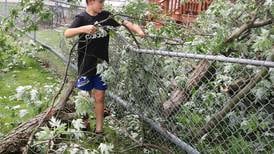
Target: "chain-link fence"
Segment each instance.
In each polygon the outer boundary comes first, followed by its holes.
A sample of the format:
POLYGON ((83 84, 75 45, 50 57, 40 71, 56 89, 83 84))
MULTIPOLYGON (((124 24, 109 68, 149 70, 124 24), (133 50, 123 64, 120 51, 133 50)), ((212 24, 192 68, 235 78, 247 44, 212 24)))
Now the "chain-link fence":
POLYGON ((3 17, 7 17, 9 15, 9 11, 16 6, 16 3, 14 2, 10 2, 7 0, 1 0, 0 3, 0 21, 1 21, 3 17))
POLYGON ((48 23, 52 28, 57 27, 63 26, 68 24, 69 22, 70 24, 77 13, 84 10, 84 6, 74 5, 70 3, 60 1, 50 0, 45 6, 51 11, 53 15, 52 16, 50 23, 48 23))
MULTIPOLYGON (((204 55, 148 49, 140 49, 128 43, 129 38, 125 38, 125 34, 113 34, 110 49, 110 67, 102 73, 109 86, 107 103, 113 114, 114 118, 120 122, 111 125, 118 125, 127 129, 133 139, 151 146, 150 152, 161 153, 182 153, 186 152, 195 153, 274 153, 274 147, 274 83, 274 69, 273 57, 274 51, 267 61, 259 61, 247 59, 241 59, 218 56, 204 55)), ((48 5, 53 11, 56 16, 49 23, 43 23, 43 28, 37 32, 37 40, 63 56, 63 60, 69 57, 70 42, 63 37, 63 25, 70 23, 74 15, 78 13, 81 7, 61 3, 57 5, 48 5)), ((77 63, 75 54, 73 64, 77 63)), ((149 44, 144 47, 149 48, 153 44, 149 44)))
POLYGON ((205 153, 273 153, 273 125, 273 113, 274 107, 273 101, 274 79, 273 62, 267 61, 259 61, 244 59, 231 58, 220 56, 201 55, 178 52, 159 51, 133 48, 121 37, 116 37, 113 50, 119 47, 125 47, 118 50, 112 51, 112 58, 111 66, 106 74, 107 78, 111 75, 109 83, 113 98, 129 110, 138 114, 150 127, 145 131, 144 141, 162 146, 171 148, 173 152, 180 153, 182 149, 191 152, 195 152, 195 150, 205 153), (175 144, 176 148, 169 144, 171 143, 175 144), (189 146, 185 145, 186 142, 189 146))

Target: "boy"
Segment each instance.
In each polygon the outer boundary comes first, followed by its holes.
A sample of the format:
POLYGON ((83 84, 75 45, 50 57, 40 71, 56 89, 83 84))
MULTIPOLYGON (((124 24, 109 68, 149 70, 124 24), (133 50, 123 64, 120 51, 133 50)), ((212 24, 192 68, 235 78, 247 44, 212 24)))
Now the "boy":
MULTIPOLYGON (((86 0, 87 6, 85 11, 77 15, 74 20, 70 26, 65 32, 64 34, 67 38, 76 36, 77 35, 84 34, 84 37, 81 38, 78 44, 78 72, 79 78, 77 82, 76 87, 82 90, 88 91, 90 95, 94 97, 95 101, 95 110, 96 124, 95 133, 99 134, 103 132, 104 109, 105 91, 107 88, 107 86, 102 80, 100 74, 96 74, 96 67, 99 62, 103 60, 108 61, 108 52, 109 36, 106 30, 102 28, 97 28, 92 24, 95 24, 108 18, 111 14, 107 11, 103 11, 104 4, 104 0, 86 0), (85 48, 86 42, 89 42, 88 46, 85 48)), ((141 28, 137 25, 125 20, 122 24, 129 28, 132 31, 143 37, 144 33, 141 28)), ((116 27, 121 25, 114 20, 115 19, 110 18, 104 22, 99 25, 103 26, 111 26, 116 27)), ((84 122, 87 129, 89 128, 88 117, 85 117, 84 122)))

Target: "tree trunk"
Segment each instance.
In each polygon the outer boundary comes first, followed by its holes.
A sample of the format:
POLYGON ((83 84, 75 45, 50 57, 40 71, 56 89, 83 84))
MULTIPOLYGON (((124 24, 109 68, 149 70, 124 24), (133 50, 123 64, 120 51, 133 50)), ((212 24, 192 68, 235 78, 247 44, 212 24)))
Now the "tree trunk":
POLYGON ((221 91, 227 93, 230 97, 234 97, 235 93, 236 94, 250 82, 251 77, 247 77, 249 78, 242 78, 238 79, 233 83, 229 85, 228 86, 224 85, 220 87, 221 91))
POLYGON ((15 153, 22 153, 22 148, 26 146, 28 142, 30 136, 35 129, 38 125, 41 120, 43 120, 42 124, 41 126, 45 125, 50 118, 57 113, 57 111, 63 110, 66 106, 65 105, 69 97, 73 90, 74 86, 74 82, 70 82, 68 88, 60 100, 56 105, 56 106, 52 108, 50 107, 45 111, 34 118, 20 125, 16 128, 3 139, 0 142, 0 153, 6 154, 15 153), (49 113, 47 112, 51 109, 51 111, 49 113), (47 114, 46 116, 44 115, 47 114))
POLYGON ((191 91, 198 88, 201 84, 208 81, 212 79, 215 73, 215 65, 213 61, 212 65, 208 60, 201 60, 197 66, 197 68, 191 75, 189 79, 186 84, 186 88, 182 90, 180 89, 178 89, 174 90, 170 98, 170 99, 163 103, 164 112, 166 116, 170 116, 172 114, 176 113, 181 105, 188 101, 191 95, 191 91))

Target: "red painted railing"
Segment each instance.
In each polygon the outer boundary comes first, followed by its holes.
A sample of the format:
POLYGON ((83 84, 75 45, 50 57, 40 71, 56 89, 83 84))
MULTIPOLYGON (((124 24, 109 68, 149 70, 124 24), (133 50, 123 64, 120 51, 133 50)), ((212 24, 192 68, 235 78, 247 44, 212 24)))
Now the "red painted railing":
POLYGON ((201 12, 207 10, 212 1, 213 0, 204 0, 201 2, 198 1, 200 0, 188 0, 187 2, 183 3, 180 2, 180 0, 149 0, 149 2, 159 4, 165 14, 172 17, 175 20, 179 22, 185 23, 189 23, 193 22, 200 13, 201 12))

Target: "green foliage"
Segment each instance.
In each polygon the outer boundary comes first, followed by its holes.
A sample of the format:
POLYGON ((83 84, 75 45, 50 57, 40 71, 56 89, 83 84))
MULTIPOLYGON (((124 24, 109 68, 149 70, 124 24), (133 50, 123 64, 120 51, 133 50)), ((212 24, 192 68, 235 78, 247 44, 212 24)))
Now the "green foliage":
MULTIPOLYGON (((149 4, 146 2, 142 0, 131 0, 128 4, 123 7, 121 12, 127 15, 138 18, 139 19, 145 19, 146 17, 147 12, 150 12, 152 17, 158 16, 157 12, 158 13, 160 13, 159 6, 154 4, 149 4)), ((130 20, 132 20, 131 18, 130 20)))
POLYGON ((255 51, 266 51, 270 49, 271 49, 272 46, 274 42, 274 37, 273 33, 271 36, 270 30, 262 29, 261 28, 261 33, 258 37, 257 35, 255 41, 254 39, 255 43, 252 46, 252 47, 254 50, 255 51))
POLYGON ((11 10, 9 16, 2 21, 2 25, 1 29, 8 33, 15 38, 21 37, 21 35, 26 33, 27 32, 34 31, 38 29, 38 23, 45 20, 49 20, 52 15, 51 14, 48 9, 44 7, 44 2, 40 0, 22 0, 18 6, 14 9, 11 10), (12 31, 16 31, 18 33, 9 33, 12 31), (20 24, 20 27, 16 26, 20 24))
POLYGON ((220 144, 212 145, 209 147, 205 145, 201 144, 198 146, 202 146, 200 148, 204 149, 206 148, 208 152, 215 154, 224 153, 232 153, 230 154, 237 153, 241 152, 244 153, 250 154, 255 151, 249 147, 251 146, 249 144, 244 138, 240 137, 239 137, 234 136, 229 139, 229 142, 221 145, 220 144), (212 147, 214 148, 211 148, 212 147))
POLYGON ((232 137, 232 138, 228 144, 228 153, 238 153, 239 151, 247 154, 251 154, 253 150, 251 150, 249 145, 248 142, 247 142, 241 137, 232 137))
MULTIPOLYGON (((230 100, 231 96, 219 89, 234 83, 236 79, 241 78, 251 77, 261 69, 243 65, 216 63, 217 72, 214 79, 203 84, 196 90, 192 90, 190 99, 180 109, 174 121, 160 117, 163 102, 167 101, 175 89, 183 89, 187 86, 190 75, 193 71, 197 62, 192 60, 166 57, 161 57, 131 53, 126 50, 118 50, 117 46, 112 46, 111 65, 109 69, 103 72, 104 79, 108 82, 110 90, 114 92, 131 103, 134 110, 138 111, 162 124, 171 124, 177 127, 171 129, 181 132, 178 136, 184 139, 189 139, 217 112, 230 100)), ((164 27, 159 29, 155 27, 155 23, 151 23, 138 20, 134 21, 143 25, 149 35, 180 39, 184 40, 183 44, 179 46, 169 45, 165 39, 142 39, 136 38, 141 42, 142 48, 153 48, 167 50, 178 50, 182 52, 213 54, 229 54, 236 57, 259 59, 265 59, 270 54, 273 43, 273 29, 272 25, 249 30, 231 42, 225 43, 229 36, 246 22, 250 22, 252 14, 257 10, 257 20, 261 21, 270 18, 269 14, 273 14, 273 4, 271 0, 266 0, 262 6, 258 8, 256 1, 244 0, 239 0, 234 4, 228 1, 218 0, 214 1, 208 10, 199 17, 196 23, 190 26, 180 26, 166 17, 162 18, 158 17, 160 10, 157 5, 147 5, 144 1, 139 0, 131 2, 120 12, 141 19, 146 18, 146 12, 150 12, 155 20, 164 20, 164 27)), ((214 153, 250 153, 256 148, 258 141, 261 147, 271 151, 271 145, 267 143, 273 134, 269 128, 274 120, 269 118, 271 114, 265 112, 264 100, 267 104, 273 95, 273 79, 273 69, 271 75, 259 83, 249 94, 250 98, 244 99, 240 102, 245 108, 236 107, 209 133, 205 134, 197 144, 192 142, 205 152, 214 153), (256 134, 253 139, 247 138, 252 134, 256 134)), ((0 34, 0 49, 6 52, 0 52, 2 65, 10 70, 19 69, 24 81, 17 85, 10 84, 8 89, 3 89, 3 93, 7 93, 0 99, 14 106, 8 108, 11 112, 4 120, 9 129, 20 122, 11 123, 18 115, 24 117, 30 112, 25 109, 27 102, 34 106, 32 96, 36 93, 38 98, 44 98, 43 89, 39 89, 39 85, 26 84, 25 78, 29 77, 27 73, 17 67, 19 63, 15 62, 8 68, 6 64, 16 57, 19 48, 9 41, 11 37, 1 33, 0 34), (7 96, 20 96, 15 94, 16 88, 24 96, 17 100, 13 100, 7 96), (17 101, 25 105, 21 108, 17 106, 17 101)), ((63 152, 81 152, 88 152, 105 151, 107 145, 102 145, 97 150, 86 142, 86 138, 81 131, 82 123, 80 119, 76 119, 72 122, 72 126, 66 126, 56 119, 52 119, 49 127, 43 127, 37 135, 37 145, 44 150, 55 146, 63 152), (54 139, 69 134, 70 142, 56 143, 54 139), (48 144, 43 145, 45 139, 48 144)), ((37 30, 37 22, 50 17, 41 1, 30 1, 26 0, 21 3, 19 11, 13 10, 9 19, 3 21, 3 31, 13 30, 18 18, 22 21, 27 24, 13 36, 19 36, 27 31, 37 30)), ((128 126, 127 131, 138 140, 142 140, 140 122, 137 117, 130 115, 126 117, 125 109, 117 111, 116 116, 121 118, 122 124, 128 126)), ((74 97, 76 104, 76 110, 77 114, 90 113, 92 106, 89 96, 80 94, 74 97)), ((38 33, 44 37, 51 36, 50 43, 56 46, 56 42, 60 41, 52 30, 38 33)), ((18 78, 12 78, 10 73, 6 73, 5 79, 0 82, 9 83, 18 78)), ((44 82, 49 80, 42 80, 43 76, 34 76, 44 82)), ((127 32, 123 31, 119 33, 127 36, 127 32)), ((48 85, 47 88, 52 89, 54 85, 48 85)), ((53 93, 44 95, 48 98, 53 93)), ((109 149, 116 148, 109 144, 109 149)), ((27 60, 19 60, 28 64, 27 60)), ((121 128, 113 128, 121 132, 121 128)), ((128 40, 133 40, 129 35, 128 40)), ((2 132, 7 132, 7 127, 2 132)), ((124 145, 129 145, 126 140, 124 145)), ((29 66, 20 65, 24 68, 29 66)), ((35 71, 29 73, 34 75, 35 71)), ((35 68, 32 62, 31 67, 35 68)), ((4 117, 1 113, 0 117, 4 117)), ((112 134, 116 140, 116 136, 112 134)))
POLYGON ((185 114, 180 115, 180 117, 178 117, 178 122, 179 122, 183 125, 189 128, 195 129, 195 127, 202 125, 204 122, 203 116, 200 113, 193 111, 190 109, 186 107, 184 107, 183 106, 182 111, 185 114))
POLYGON ((88 93, 83 91, 81 91, 77 93, 79 94, 74 97, 75 101, 74 100, 76 107, 75 105, 76 111, 76 113, 80 115, 84 115, 88 114, 91 115, 91 114, 93 107, 94 100, 90 97, 88 93))
POLYGON ((217 0, 212 3, 209 9, 205 13, 200 16, 195 27, 198 26, 200 31, 208 34, 212 34, 211 36, 209 35, 206 37, 201 37, 197 40, 192 42, 195 45, 194 50, 198 50, 198 51, 216 54, 222 54, 226 53, 230 50, 234 50, 238 51, 231 54, 238 56, 243 54, 248 58, 253 58, 255 56, 251 54, 257 51, 263 52, 263 58, 265 59, 269 54, 271 46, 273 43, 273 39, 269 33, 270 26, 266 26, 266 27, 262 29, 262 34, 260 34, 258 30, 251 30, 251 32, 247 38, 240 41, 235 41, 228 45, 224 43, 230 34, 238 28, 245 23, 250 21, 251 17, 255 10, 259 20, 263 20, 271 18, 264 12, 273 12, 273 5, 267 2, 261 7, 257 9, 258 5, 252 1, 242 0, 235 3, 231 3, 228 1, 217 0), (199 44, 195 42, 199 40, 199 44), (252 51, 249 49, 256 49, 252 51), (204 47, 201 49, 200 47, 204 47))
MULTIPOLYGON (((253 77, 262 68, 253 66, 219 62, 215 63, 216 72, 211 80, 205 79, 204 83, 199 86, 198 90, 192 90, 189 101, 182 105, 176 116, 176 120, 159 117, 162 113, 162 104, 172 96, 177 96, 181 94, 173 95, 177 89, 184 89, 188 85, 190 74, 194 71, 192 66, 198 63, 189 59, 183 59, 137 54, 123 50, 118 50, 117 45, 113 44, 111 49, 112 53, 110 69, 103 73, 106 80, 110 86, 110 90, 115 92, 120 96, 131 103, 134 109, 143 113, 168 127, 172 125, 170 130, 177 130, 177 125, 182 139, 189 139, 198 132, 204 124, 205 124, 233 98, 225 89, 239 80, 246 80, 253 77), (176 125, 176 129, 172 127, 176 125)), ((266 1, 261 7, 254 1, 244 0, 240 0, 235 3, 229 1, 217 0, 212 3, 207 11, 200 15, 196 23, 189 27, 185 26, 180 26, 174 22, 168 21, 164 21, 165 25, 161 29, 156 28, 154 23, 149 23, 143 24, 148 35, 152 35, 183 39, 186 42, 181 46, 170 46, 164 42, 167 41, 159 38, 155 39, 138 39, 141 43, 141 48, 158 49, 173 51, 222 55, 228 55, 234 57, 265 60, 271 53, 273 42, 273 27, 269 25, 248 30, 230 42, 226 42, 231 35, 243 25, 251 21, 251 17, 255 12, 257 15, 257 21, 262 21, 272 18, 265 12, 273 12, 273 5, 266 1)), ((228 151, 231 153, 240 152, 240 146, 243 152, 251 153, 249 146, 256 149, 255 142, 259 142, 264 147, 269 147, 268 143, 260 140, 265 139, 266 128, 271 126, 268 119, 265 115, 265 108, 261 107, 265 104, 270 104, 270 100, 272 96, 273 83, 266 78, 259 83, 248 95, 239 102, 245 109, 239 109, 240 105, 234 108, 226 116, 216 127, 212 128, 211 133, 206 134, 202 137, 201 142, 206 145, 200 150, 209 151, 215 153, 223 153, 228 151), (258 137, 248 140, 247 129, 251 134, 259 132, 258 137), (240 126, 243 120, 248 122, 247 126, 243 128, 240 126), (252 118, 255 114, 258 120, 252 118), (258 127, 261 123, 263 127, 258 127), (253 102, 257 105, 252 106, 253 102), (219 144, 223 142, 228 144, 219 144)), ((138 1, 130 3, 124 10, 129 15, 144 18, 143 12, 148 8, 138 1)), ((132 40, 129 36, 127 40, 132 40)), ((124 35, 125 32, 119 32, 124 35)))
POLYGON ((15 60, 15 56, 12 56, 19 52, 19 50, 18 46, 13 43, 13 41, 9 36, 5 35, 3 31, 1 29, 0 32, 0 68, 3 69, 4 65, 8 65, 8 62, 10 62, 11 58, 15 60))

